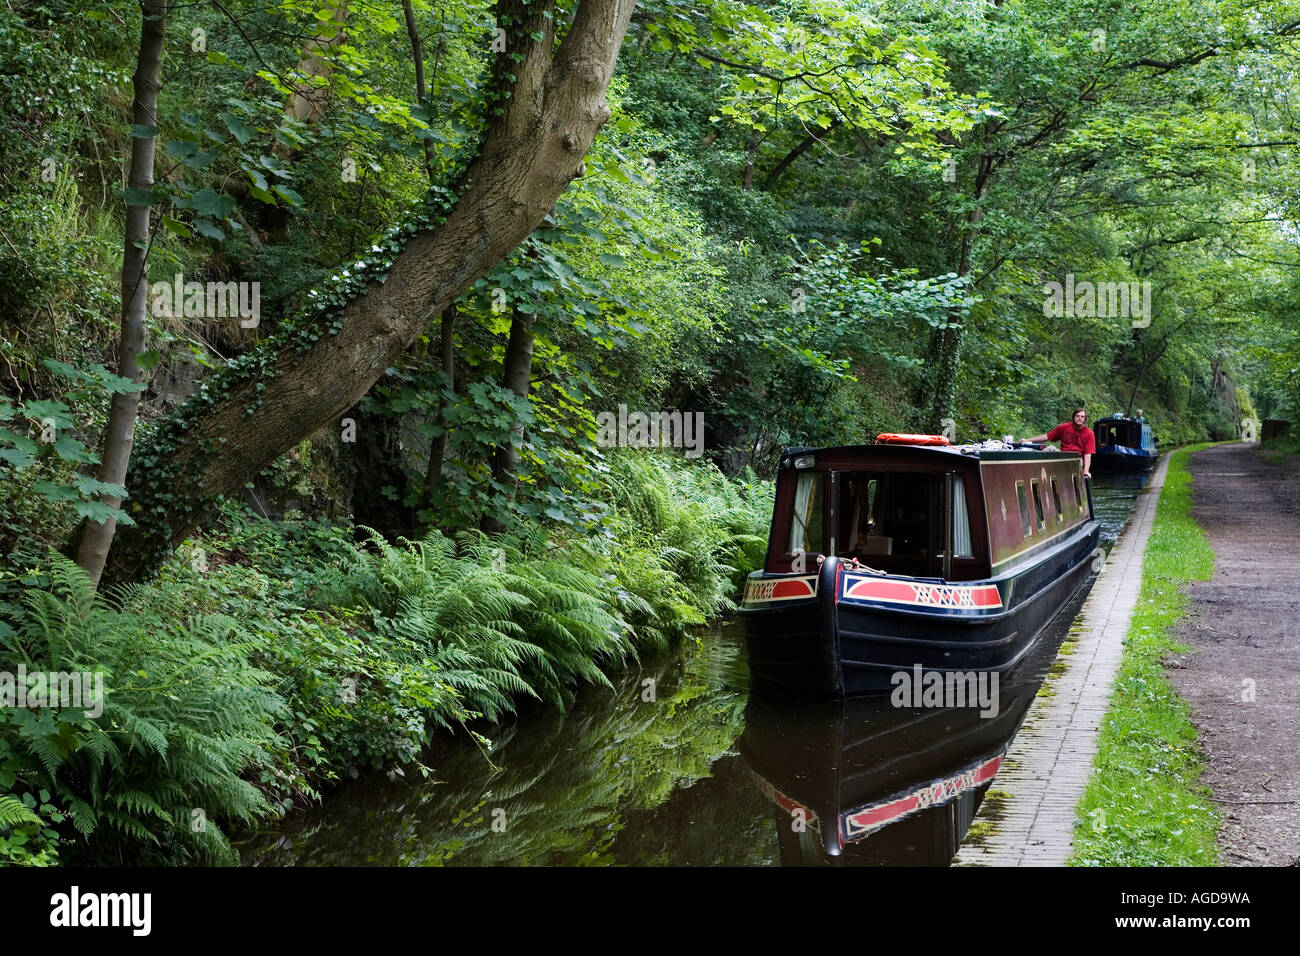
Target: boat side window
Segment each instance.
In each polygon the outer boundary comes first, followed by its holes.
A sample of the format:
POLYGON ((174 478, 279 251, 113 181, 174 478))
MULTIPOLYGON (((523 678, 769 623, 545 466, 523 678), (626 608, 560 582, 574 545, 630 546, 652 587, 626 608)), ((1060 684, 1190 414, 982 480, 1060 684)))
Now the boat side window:
POLYGON ((1031 533, 1031 526, 1028 499, 1024 480, 1016 481, 1016 489, 1019 506, 1022 530, 1022 537, 1028 537, 1031 533))
POLYGON ((1052 476, 1050 480, 1055 512, 1058 523, 1064 521, 1064 512, 1062 506, 1059 486, 1059 482, 1057 476, 1052 476))
POLYGON ((1085 511, 1085 505, 1080 486, 1080 480, 1078 475, 1072 475, 1072 479, 1076 502, 1079 512, 1085 511))
POLYGON ((790 534, 789 549, 791 553, 823 554, 823 530, 824 474, 820 472, 804 472, 799 475, 795 496, 794 510, 790 534))
POLYGON ((1045 521, 1043 504, 1039 480, 1035 479, 1031 481, 1031 487, 1036 523, 1035 528, 1040 531, 1045 528, 1045 521))
POLYGON ((956 473, 953 478, 953 557, 973 557, 973 550, 969 515, 963 476, 956 473))

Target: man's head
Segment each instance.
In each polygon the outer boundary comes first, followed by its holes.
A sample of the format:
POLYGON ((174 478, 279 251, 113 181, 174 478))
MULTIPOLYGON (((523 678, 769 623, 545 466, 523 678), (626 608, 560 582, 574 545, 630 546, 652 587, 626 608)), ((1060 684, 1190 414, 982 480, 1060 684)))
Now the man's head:
POLYGON ((1086 408, 1080 407, 1075 409, 1072 415, 1072 421, 1076 427, 1084 427, 1086 424, 1086 408))

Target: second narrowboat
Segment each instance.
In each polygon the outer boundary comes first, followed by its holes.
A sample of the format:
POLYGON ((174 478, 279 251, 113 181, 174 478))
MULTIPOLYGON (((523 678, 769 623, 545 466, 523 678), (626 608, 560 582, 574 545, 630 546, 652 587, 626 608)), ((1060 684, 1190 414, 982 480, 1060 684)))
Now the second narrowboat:
POLYGON ((913 669, 966 672, 1009 670, 1023 657, 1044 627, 1090 575, 1100 536, 1079 455, 994 442, 956 446, 937 436, 882 435, 874 445, 789 449, 780 460, 765 567, 748 576, 741 604, 751 676, 760 683, 798 693, 838 697, 889 690, 896 674, 913 669))
POLYGON ((1093 426, 1096 442, 1096 451, 1093 458, 1093 466, 1103 470, 1118 471, 1142 471, 1152 468, 1157 460, 1158 454, 1152 428, 1144 419, 1136 419, 1117 414, 1098 420, 1093 426))

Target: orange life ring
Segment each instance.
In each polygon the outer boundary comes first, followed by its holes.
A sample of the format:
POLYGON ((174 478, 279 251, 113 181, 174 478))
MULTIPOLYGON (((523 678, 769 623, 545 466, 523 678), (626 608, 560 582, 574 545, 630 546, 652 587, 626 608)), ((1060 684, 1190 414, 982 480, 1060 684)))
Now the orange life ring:
POLYGON ((939 435, 883 433, 877 436, 876 441, 880 443, 896 443, 926 445, 950 445, 949 441, 945 436, 939 435))

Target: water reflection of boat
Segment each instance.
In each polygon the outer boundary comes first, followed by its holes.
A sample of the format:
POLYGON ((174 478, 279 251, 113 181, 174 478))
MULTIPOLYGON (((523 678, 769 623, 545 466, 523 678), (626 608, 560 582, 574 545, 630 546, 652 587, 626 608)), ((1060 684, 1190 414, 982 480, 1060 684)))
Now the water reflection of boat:
POLYGON ((766 564, 748 578, 742 602, 751 675, 760 682, 792 691, 835 697, 890 688, 894 673, 917 666, 944 671, 1006 671, 1025 655, 1042 630, 1087 577, 1100 534, 1078 454, 970 445, 951 446, 940 436, 886 436, 876 445, 789 450, 780 461, 766 564))
POLYGON ((1143 471, 1152 468, 1157 460, 1158 454, 1152 428, 1144 419, 1133 419, 1117 414, 1097 421, 1094 425, 1096 441, 1096 452, 1093 458, 1093 466, 1101 470, 1122 471, 1143 471))
POLYGON ((738 745, 758 786, 775 805, 782 864, 789 865, 824 863, 840 865, 947 865, 955 855, 1033 699, 1038 684, 1036 680, 1001 686, 996 714, 985 719, 976 708, 913 709, 893 707, 889 695, 811 702, 753 686, 746 711, 746 730, 738 745))

